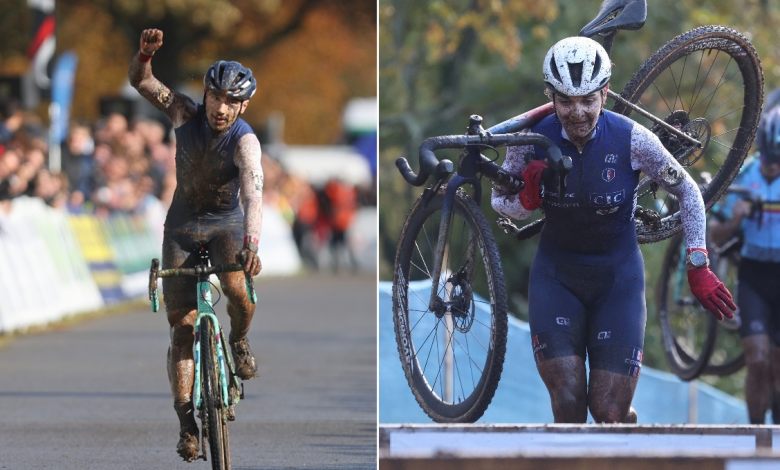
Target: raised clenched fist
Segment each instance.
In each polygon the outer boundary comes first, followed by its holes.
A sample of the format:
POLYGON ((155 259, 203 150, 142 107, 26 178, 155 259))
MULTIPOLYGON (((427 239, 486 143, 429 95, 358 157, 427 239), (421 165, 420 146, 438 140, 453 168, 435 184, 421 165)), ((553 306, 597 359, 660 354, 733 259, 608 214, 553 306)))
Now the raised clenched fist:
POLYGON ((142 31, 140 39, 140 46, 139 48, 140 52, 148 56, 152 56, 163 44, 163 32, 158 29, 146 29, 142 31))

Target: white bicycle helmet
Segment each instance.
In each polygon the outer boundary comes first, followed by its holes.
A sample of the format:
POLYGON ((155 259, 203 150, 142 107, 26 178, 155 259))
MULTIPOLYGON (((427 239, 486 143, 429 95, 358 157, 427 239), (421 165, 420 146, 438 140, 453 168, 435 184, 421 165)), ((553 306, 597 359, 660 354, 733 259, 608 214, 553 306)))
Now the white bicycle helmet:
POLYGON ((549 49, 545 57, 543 67, 544 81, 556 91, 568 96, 584 96, 601 89, 608 83, 611 76, 611 64, 607 51, 597 42, 587 37, 569 37, 559 41, 549 49))

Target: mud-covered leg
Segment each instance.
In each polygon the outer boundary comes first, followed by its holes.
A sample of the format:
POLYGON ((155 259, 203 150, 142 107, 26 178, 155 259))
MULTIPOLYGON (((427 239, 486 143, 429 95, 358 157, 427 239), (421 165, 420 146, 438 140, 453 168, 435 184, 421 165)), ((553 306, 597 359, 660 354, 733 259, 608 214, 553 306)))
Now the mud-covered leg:
POLYGON ((769 407, 769 402, 772 378, 770 370, 770 343, 769 336, 765 334, 745 336, 742 341, 744 350, 747 372, 745 382, 745 394, 750 424, 764 424, 766 411, 769 407))
POLYGON ((256 375, 257 368, 255 359, 250 347, 247 337, 254 314, 255 306, 249 300, 246 292, 244 272, 239 272, 221 274, 220 279, 225 294, 228 300, 227 309, 231 325, 229 339, 236 367, 236 374, 243 380, 250 379, 256 375))
MULTIPOLYGON (((219 274, 220 283, 227 300, 227 310, 231 324, 229 339, 236 368, 236 375, 243 380, 250 379, 256 375, 256 362, 249 345, 247 337, 256 307, 249 299, 246 290, 244 272, 229 272, 219 274)), ((237 261, 237 256, 243 245, 243 227, 241 219, 231 220, 220 232, 216 234, 209 244, 209 249, 214 263, 233 263, 237 261)))
POLYGON ((780 347, 773 345, 772 348, 771 358, 772 380, 772 398, 771 402, 772 418, 773 424, 780 424, 780 347))
MULTIPOLYGON (((173 400, 180 427, 177 451, 185 461, 192 461, 199 456, 198 429, 193 408, 192 393, 194 377, 194 363, 193 352, 196 293, 195 280, 187 278, 164 278, 162 285, 165 304, 170 331, 170 344, 166 359, 166 366, 173 400)), ((163 243, 163 267, 178 267, 191 266, 193 261, 189 252, 183 249, 176 238, 166 233, 163 243)))
POLYGON ((538 371, 548 390, 551 400, 555 423, 585 423, 587 418, 587 396, 585 367, 583 358, 575 355, 542 360, 537 363, 538 371))
POLYGON ((171 343, 167 356, 167 366, 169 381, 174 399, 174 406, 180 425, 180 437, 177 447, 177 451, 184 460, 191 461, 197 458, 199 453, 198 442, 198 429, 195 419, 192 396, 194 376, 193 341, 193 323, 197 312, 193 311, 174 313, 170 319, 174 322, 171 328, 171 343))
POLYGON ((621 423, 626 422, 630 415, 631 405, 638 378, 613 372, 597 369, 591 370, 588 394, 588 405, 595 422, 602 423, 621 423))

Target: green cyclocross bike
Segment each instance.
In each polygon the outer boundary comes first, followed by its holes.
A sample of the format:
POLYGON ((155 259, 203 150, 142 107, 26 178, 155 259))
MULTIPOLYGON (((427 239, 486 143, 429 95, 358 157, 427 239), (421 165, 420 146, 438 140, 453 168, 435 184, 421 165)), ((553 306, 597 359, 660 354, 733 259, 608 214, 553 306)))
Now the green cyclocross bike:
MULTIPOLYGON (((235 373, 235 364, 227 349, 212 299, 210 275, 219 273, 244 270, 242 265, 237 263, 220 265, 210 265, 209 253, 203 245, 199 250, 199 263, 193 268, 160 269, 160 262, 156 258, 152 260, 149 277, 149 297, 154 312, 159 311, 159 302, 157 290, 157 279, 166 277, 193 276, 197 278, 197 315, 194 327, 195 337, 193 348, 195 371, 192 395, 201 424, 201 458, 206 459, 206 442, 208 442, 213 470, 231 470, 231 457, 229 447, 228 421, 235 421, 235 406, 243 396, 243 385, 235 373)), ((251 276, 246 275, 246 284, 247 292, 252 303, 256 303, 256 295, 251 276)))

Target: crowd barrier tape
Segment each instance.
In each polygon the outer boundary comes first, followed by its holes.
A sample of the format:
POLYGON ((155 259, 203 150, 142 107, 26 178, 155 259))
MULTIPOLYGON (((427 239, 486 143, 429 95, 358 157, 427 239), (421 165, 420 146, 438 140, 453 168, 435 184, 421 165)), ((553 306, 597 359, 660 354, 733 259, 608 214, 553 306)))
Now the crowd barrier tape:
MULTIPOLYGON (((159 221, 150 222, 142 217, 123 214, 100 217, 89 214, 70 214, 49 207, 39 199, 23 197, 13 200, 9 212, 0 214, 0 333, 23 329, 55 321, 65 316, 96 310, 110 304, 146 295, 150 260, 161 255, 161 231, 152 229, 159 221)), ((302 264, 287 223, 275 208, 266 206, 264 210, 263 233, 261 240, 261 257, 264 275, 284 276, 299 273, 302 264)))

